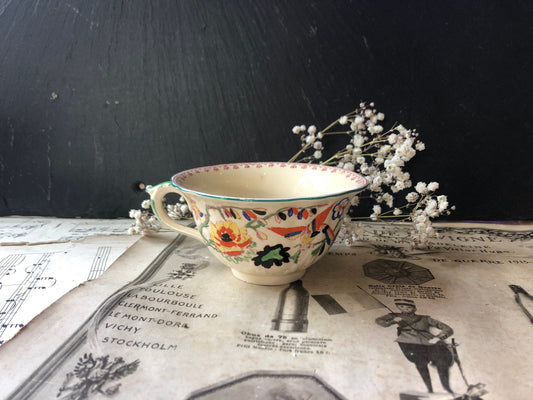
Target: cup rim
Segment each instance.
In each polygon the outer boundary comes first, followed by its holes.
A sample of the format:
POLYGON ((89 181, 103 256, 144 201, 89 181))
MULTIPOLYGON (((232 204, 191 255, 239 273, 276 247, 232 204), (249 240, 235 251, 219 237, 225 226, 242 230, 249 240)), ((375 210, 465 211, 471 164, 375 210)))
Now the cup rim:
POLYGON ((368 180, 361 175, 355 172, 336 167, 317 164, 305 163, 281 162, 244 162, 240 163, 230 163, 199 167, 182 171, 174 175, 171 180, 171 185, 183 192, 195 194, 204 197, 242 202, 279 202, 288 201, 317 200, 357 193, 363 191, 369 184, 368 180), (245 168, 268 168, 275 166, 285 168, 294 168, 318 170, 322 172, 327 172, 344 175, 349 179, 353 181, 356 186, 352 189, 334 192, 322 195, 314 196, 292 197, 266 198, 262 197, 243 197, 213 194, 187 188, 183 186, 184 181, 189 177, 203 172, 204 173, 213 171, 226 170, 245 168))

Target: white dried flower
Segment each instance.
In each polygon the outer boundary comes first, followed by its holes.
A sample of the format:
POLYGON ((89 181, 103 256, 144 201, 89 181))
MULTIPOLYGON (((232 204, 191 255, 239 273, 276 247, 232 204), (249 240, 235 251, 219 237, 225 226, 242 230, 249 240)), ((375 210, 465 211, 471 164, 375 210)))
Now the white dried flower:
POLYGON ((323 145, 322 142, 317 140, 313 144, 313 148, 317 150, 321 150, 323 149, 323 145))
POLYGON ((392 188, 394 192, 397 192, 405 189, 406 188, 405 181, 401 180, 398 180, 393 186, 392 188))
POLYGON ((438 204, 436 200, 434 199, 429 199, 426 205, 425 212, 428 216, 433 218, 438 216, 439 215, 438 208, 438 204))
POLYGON ((425 144, 423 142, 419 141, 418 141, 415 146, 415 148, 417 151, 421 151, 425 150, 425 144))
POLYGON ((361 135, 357 134, 353 136, 352 142, 355 147, 362 147, 365 142, 365 138, 361 135))
POLYGON ((422 194, 426 194, 428 193, 428 189, 426 183, 422 182, 418 182, 415 187, 415 189, 418 193, 422 194))
POLYGON ((383 193, 382 199, 389 208, 392 208, 393 206, 394 197, 390 194, 389 193, 385 193, 384 195, 383 193))
POLYGON ((339 118, 339 122, 342 126, 343 125, 347 124, 348 120, 348 117, 345 115, 339 118))
POLYGON ((295 134, 299 134, 300 132, 300 126, 295 126, 292 128, 292 132, 295 134))
POLYGON ((345 163, 343 167, 345 170, 354 171, 354 164, 350 162, 346 162, 348 163, 345 163))
POLYGON ((161 227, 154 215, 146 211, 136 210, 131 209, 129 213, 130 217, 136 219, 132 225, 128 230, 128 234, 140 234, 144 235, 152 233, 159 231, 161 227))
POLYGON ((313 155, 314 158, 316 159, 320 159, 322 156, 322 152, 320 150, 316 150, 313 155))
POLYGON ((411 192, 406 195, 406 199, 409 203, 413 203, 417 201, 419 197, 419 194, 415 192, 411 192))
POLYGON ((132 209, 131 211, 130 209, 129 216, 130 218, 134 218, 137 219, 141 217, 141 211, 139 210, 132 209))
POLYGON ((312 125, 308 127, 307 131, 310 135, 314 135, 316 133, 317 129, 315 125, 312 125))
POLYGON ((378 134, 382 132, 383 131, 383 127, 380 125, 374 125, 370 127, 369 126, 368 131, 373 134, 378 134))
POLYGON ((430 182, 427 187, 428 191, 432 192, 436 191, 439 187, 439 183, 437 182, 430 182))
POLYGON ((392 149, 393 148, 389 145, 382 145, 378 150, 378 154, 380 154, 382 156, 386 156, 392 149))
POLYGON ((409 134, 409 131, 401 124, 400 124, 395 127, 395 129, 396 131, 403 135, 405 135, 409 134))
POLYGON ((442 213, 448 208, 449 204, 447 200, 447 196, 443 195, 441 195, 437 197, 438 207, 439 212, 442 213))

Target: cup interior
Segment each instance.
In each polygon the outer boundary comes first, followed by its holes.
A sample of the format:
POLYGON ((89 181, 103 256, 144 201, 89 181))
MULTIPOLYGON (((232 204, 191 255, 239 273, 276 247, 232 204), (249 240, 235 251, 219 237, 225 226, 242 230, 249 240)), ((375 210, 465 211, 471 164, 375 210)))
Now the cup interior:
POLYGON ((263 163, 250 163, 226 164, 196 168, 178 173, 172 179, 174 186, 184 191, 210 197, 243 200, 264 200, 268 201, 281 200, 323 198, 341 194, 357 192, 363 190, 367 185, 366 179, 357 173, 338 168, 313 164, 267 162, 263 163))

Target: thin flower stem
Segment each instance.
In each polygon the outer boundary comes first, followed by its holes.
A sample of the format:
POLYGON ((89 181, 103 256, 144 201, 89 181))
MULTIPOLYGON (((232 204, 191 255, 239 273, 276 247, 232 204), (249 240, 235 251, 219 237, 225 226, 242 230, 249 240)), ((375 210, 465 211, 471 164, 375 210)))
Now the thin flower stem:
POLYGON ((288 162, 295 162, 296 159, 307 150, 310 146, 310 144, 306 144, 304 147, 292 157, 290 158, 288 162))
POLYGON ((366 147, 374 145, 378 143, 383 143, 388 142, 388 139, 378 140, 376 139, 369 142, 365 143, 361 146, 359 147, 366 147))
POLYGON ((327 165, 337 159, 344 157, 344 155, 339 153, 337 153, 331 157, 327 160, 319 163, 322 165, 327 165))
POLYGON ((323 132, 324 136, 328 135, 345 134, 349 134, 353 132, 353 131, 349 130, 351 131, 337 131, 327 132, 323 132))
MULTIPOLYGON (((408 208, 412 205, 409 203, 408 203, 398 207, 394 207, 397 209, 403 209, 408 208)), ((394 209, 390 209, 392 210, 388 210, 381 214, 382 215, 387 215, 394 212, 394 209)))
MULTIPOLYGON (((407 220, 410 216, 411 215, 401 214, 403 215, 393 216, 395 215, 387 216, 381 215, 378 217, 377 218, 378 220, 382 218, 391 219, 398 219, 407 220)), ((372 218, 370 217, 351 217, 352 220, 372 220, 372 218)))

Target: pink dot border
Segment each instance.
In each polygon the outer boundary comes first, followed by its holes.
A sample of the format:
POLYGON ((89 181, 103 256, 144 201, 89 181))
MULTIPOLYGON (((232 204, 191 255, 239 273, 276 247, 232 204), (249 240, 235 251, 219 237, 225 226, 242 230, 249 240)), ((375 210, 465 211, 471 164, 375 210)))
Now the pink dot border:
POLYGON ((356 183, 362 187, 366 186, 368 183, 364 177, 355 172, 335 167, 315 164, 294 163, 282 162, 248 162, 244 163, 240 163, 222 164, 210 166, 199 167, 183 171, 173 176, 172 181, 174 185, 181 186, 186 182, 188 178, 203 173, 207 173, 233 170, 254 168, 256 169, 278 167, 292 169, 315 170, 343 176, 347 179, 356 183))

